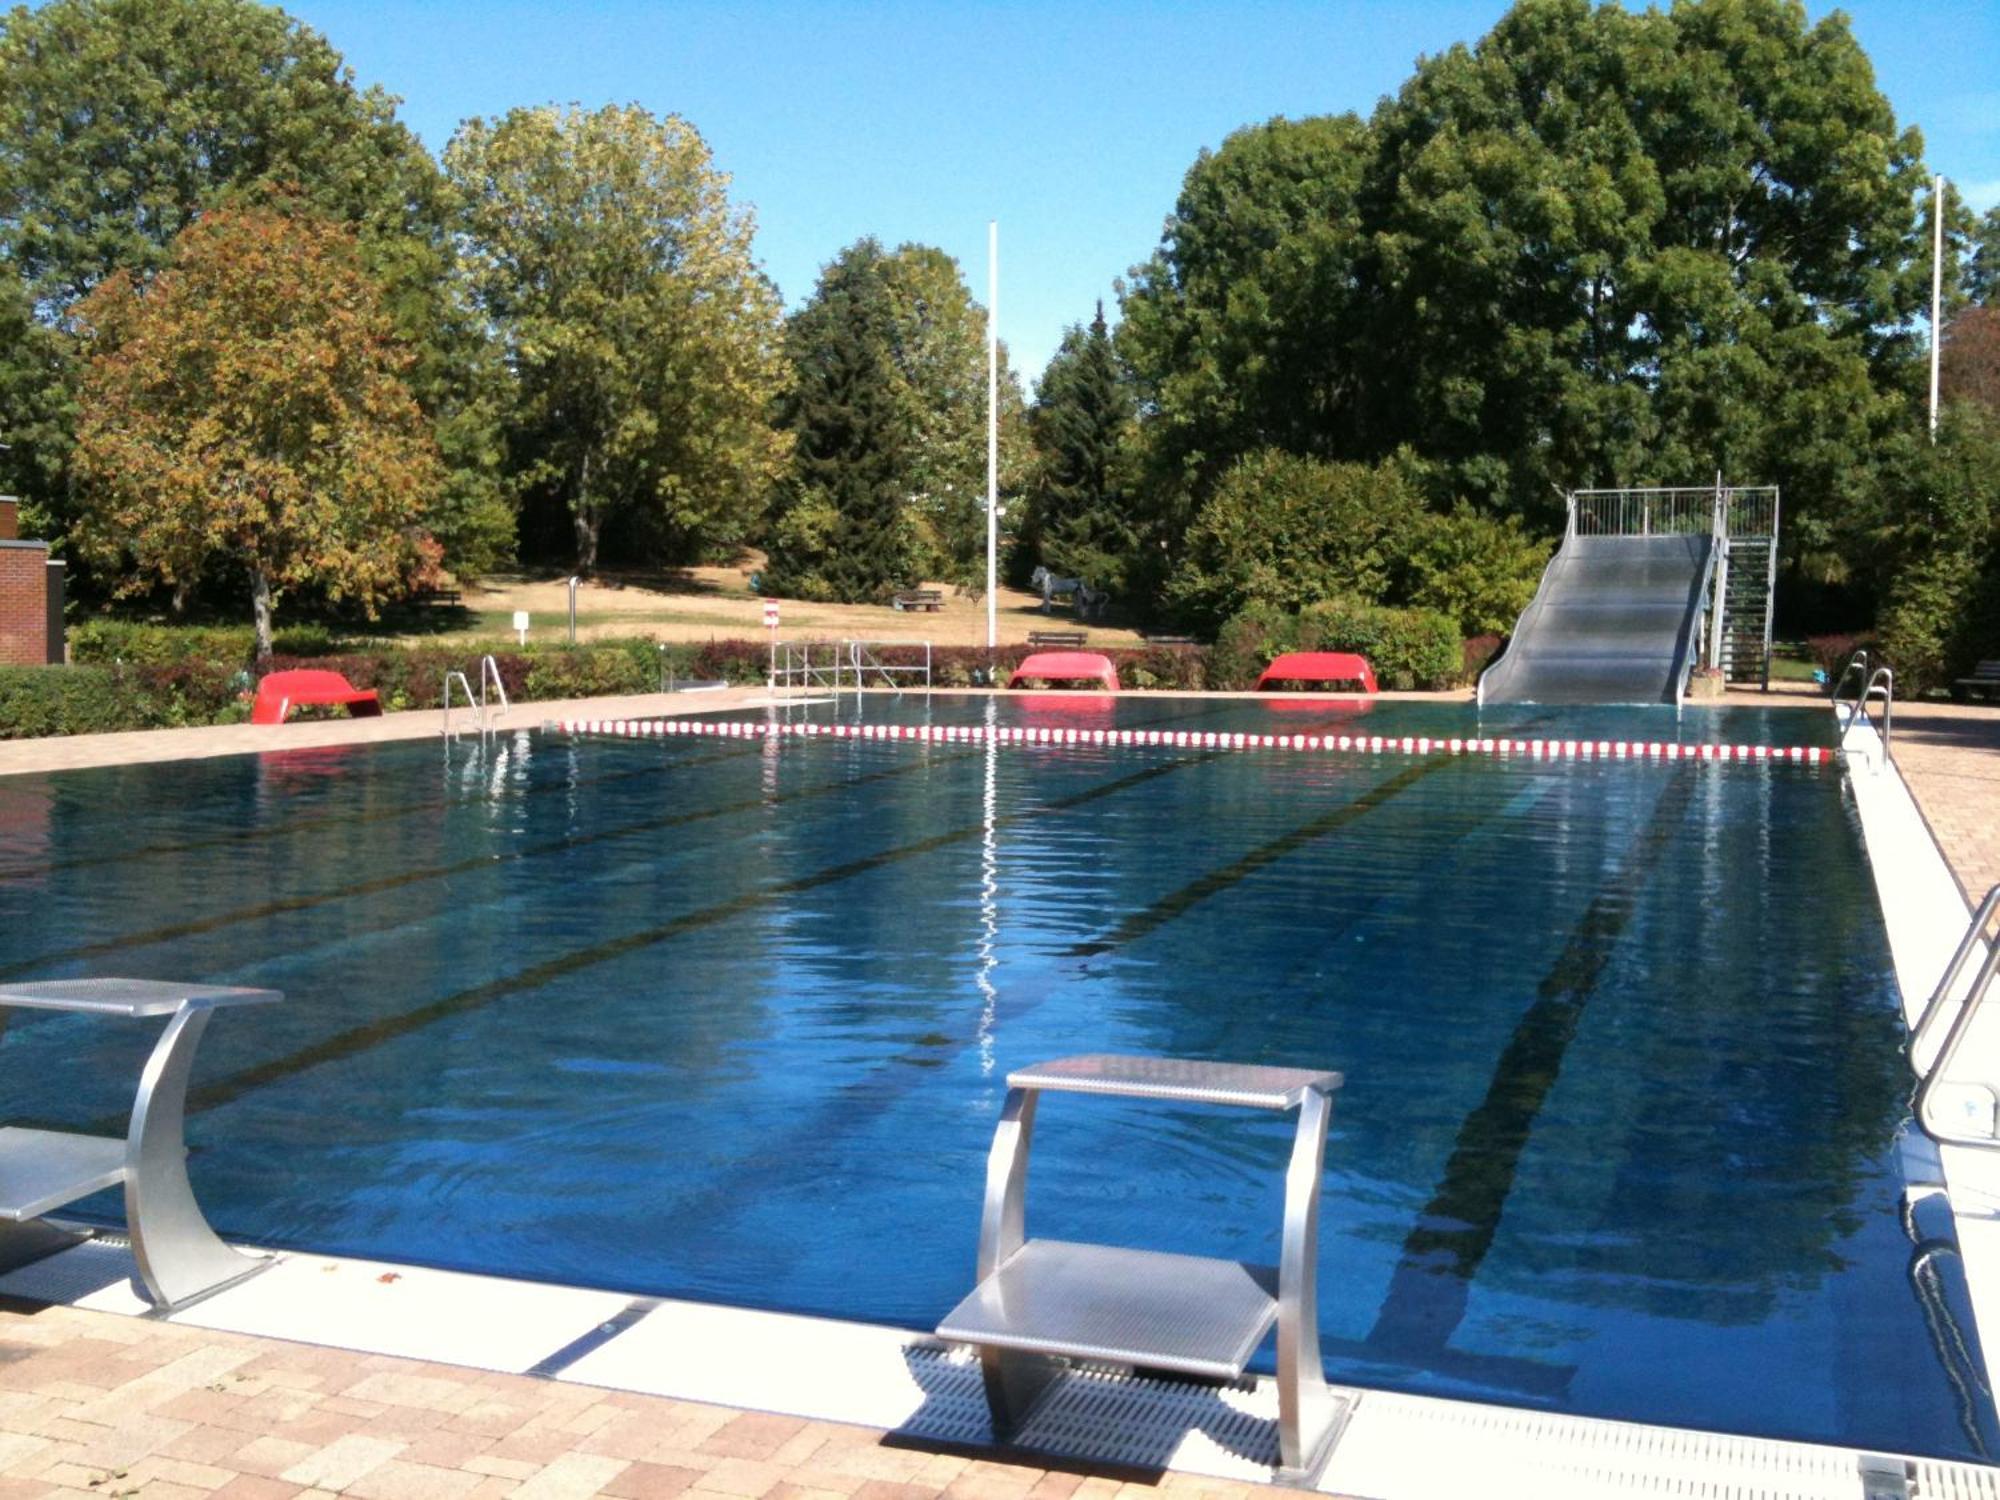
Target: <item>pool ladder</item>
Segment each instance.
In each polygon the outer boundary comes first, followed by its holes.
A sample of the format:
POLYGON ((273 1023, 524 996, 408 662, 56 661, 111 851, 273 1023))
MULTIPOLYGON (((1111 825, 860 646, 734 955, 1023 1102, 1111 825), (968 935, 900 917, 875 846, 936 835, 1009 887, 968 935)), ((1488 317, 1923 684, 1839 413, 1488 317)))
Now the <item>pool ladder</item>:
POLYGON ((1888 665, 1881 665, 1868 669, 1871 659, 1867 650, 1861 649, 1852 656, 1833 684, 1833 704, 1842 734, 1858 720, 1868 721, 1867 705, 1871 698, 1879 698, 1882 705, 1880 733, 1884 758, 1889 758, 1893 712, 1894 672, 1888 665), (1850 678, 1857 678, 1863 683, 1860 691, 1851 701, 1841 698, 1841 691, 1850 678), (1844 719, 1840 718, 1840 711, 1844 706, 1849 711, 1844 719))
POLYGON ((1982 1081, 1954 1080, 1953 1087, 1982 1089, 1993 1099, 1994 1113, 1988 1131, 1980 1135, 1937 1122, 1932 1102, 1977 1019, 2000 968, 2000 941, 1991 941, 1932 1059, 1927 1065, 1918 1060, 1925 1044, 1941 1024, 1952 994, 2000 907, 2000 884, 1987 892, 1924 1008, 1909 1040, 1909 1059, 1919 1083, 1912 1107, 1917 1124, 1930 1138, 1942 1144, 1987 1148, 2000 1147, 2000 1087, 1982 1081))
POLYGON ((479 688, 476 698, 466 674, 458 670, 447 671, 444 676, 442 697, 443 709, 442 733, 447 740, 455 740, 457 736, 452 723, 452 688, 455 681, 463 693, 467 707, 476 714, 482 741, 494 732, 490 723, 491 703, 487 692, 490 687, 501 711, 506 712, 510 705, 498 670, 496 658, 489 654, 482 658, 479 668, 480 678, 479 688))

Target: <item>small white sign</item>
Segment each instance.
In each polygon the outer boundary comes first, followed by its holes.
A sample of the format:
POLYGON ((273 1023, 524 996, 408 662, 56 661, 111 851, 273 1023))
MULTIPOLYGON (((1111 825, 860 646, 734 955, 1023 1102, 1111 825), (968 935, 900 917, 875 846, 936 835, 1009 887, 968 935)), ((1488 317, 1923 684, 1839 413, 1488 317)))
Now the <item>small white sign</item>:
POLYGON ((525 645, 527 633, 530 627, 530 612, 523 610, 513 611, 513 627, 516 632, 520 644, 525 645))
POLYGON ((764 626, 769 630, 776 630, 779 626, 779 600, 766 598, 764 602, 764 626))

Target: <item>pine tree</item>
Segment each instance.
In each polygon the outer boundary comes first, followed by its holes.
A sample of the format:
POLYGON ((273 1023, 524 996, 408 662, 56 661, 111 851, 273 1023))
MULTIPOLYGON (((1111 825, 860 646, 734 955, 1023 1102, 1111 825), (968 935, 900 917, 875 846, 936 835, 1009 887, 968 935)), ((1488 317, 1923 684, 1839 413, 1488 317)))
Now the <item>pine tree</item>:
POLYGON ((765 587, 780 593, 848 602, 880 601, 896 587, 912 582, 913 529, 908 515, 906 481, 911 415, 896 365, 894 308, 880 244, 864 238, 826 268, 810 302, 793 318, 787 337, 795 374, 781 417, 795 438, 789 474, 780 486, 765 587))
POLYGON ((1070 328, 1041 381, 1032 427, 1040 461, 1027 540, 1044 564, 1060 574, 1085 578, 1095 587, 1120 590, 1131 578, 1140 540, 1129 506, 1124 469, 1125 439, 1135 416, 1135 404, 1118 365, 1100 303, 1088 329, 1070 328))

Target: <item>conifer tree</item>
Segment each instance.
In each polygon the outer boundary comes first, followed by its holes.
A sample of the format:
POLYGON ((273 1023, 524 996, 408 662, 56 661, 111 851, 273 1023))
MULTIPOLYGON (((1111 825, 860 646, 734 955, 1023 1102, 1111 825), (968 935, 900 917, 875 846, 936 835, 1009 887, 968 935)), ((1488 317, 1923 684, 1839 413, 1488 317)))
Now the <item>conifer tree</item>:
POLYGON ((1042 380, 1032 426, 1039 459, 1028 538, 1040 561, 1058 574, 1087 578, 1095 587, 1122 588, 1139 541, 1128 501, 1124 456, 1128 431, 1135 417, 1135 404, 1118 365, 1100 303, 1088 329, 1070 328, 1042 380))
POLYGON ((811 299, 790 323, 787 339, 795 381, 783 405, 782 421, 795 437, 790 470, 779 487, 765 588, 797 596, 848 602, 879 601, 912 579, 914 529, 907 510, 906 479, 912 416, 896 363, 895 311, 880 243, 864 238, 827 266, 811 299))

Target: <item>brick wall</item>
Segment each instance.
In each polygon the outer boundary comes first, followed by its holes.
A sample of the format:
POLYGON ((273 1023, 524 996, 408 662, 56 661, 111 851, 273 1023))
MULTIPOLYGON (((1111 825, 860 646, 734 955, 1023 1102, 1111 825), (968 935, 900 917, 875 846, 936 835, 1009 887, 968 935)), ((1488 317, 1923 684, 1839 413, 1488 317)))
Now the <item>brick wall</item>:
POLYGON ((14 540, 18 538, 18 501, 12 497, 0 496, 0 540, 14 540))
POLYGON ((48 660, 47 617, 47 549, 45 544, 0 540, 0 665, 45 665, 48 660))

